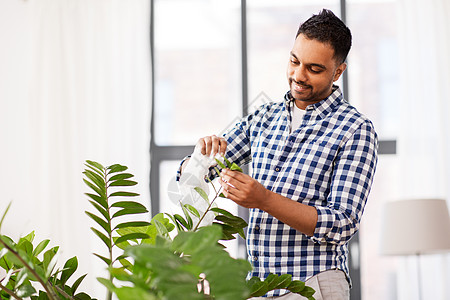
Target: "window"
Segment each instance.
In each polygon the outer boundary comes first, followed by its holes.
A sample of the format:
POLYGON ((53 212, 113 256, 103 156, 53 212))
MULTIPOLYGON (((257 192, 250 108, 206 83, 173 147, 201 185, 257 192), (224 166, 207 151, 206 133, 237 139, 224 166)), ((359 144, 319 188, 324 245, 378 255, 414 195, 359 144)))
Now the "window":
MULTIPOLYGON (((193 146, 200 137, 213 134, 220 135, 242 115, 265 102, 281 100, 288 89, 286 70, 289 54, 299 24, 313 14, 326 7, 346 21, 353 33, 353 46, 348 59, 348 68, 338 83, 341 87, 346 98, 373 121, 380 137, 380 154, 395 154, 397 99, 398 91, 396 17, 396 0, 334 0, 312 1, 282 0, 278 1, 258 0, 152 0, 153 23, 152 27, 154 82, 151 155, 152 159, 151 183, 152 209, 154 214, 160 211, 172 211, 177 209, 167 195, 169 182, 174 177, 181 158, 193 152, 193 146)), ((386 278, 391 277, 392 261, 380 257, 377 253, 378 238, 374 238, 380 227, 377 220, 386 189, 392 189, 396 176, 396 156, 381 156, 372 190, 360 230, 361 246, 357 235, 350 244, 350 266, 353 285, 351 299, 388 299, 391 291, 386 278)), ((244 245, 228 245, 235 256, 245 256, 244 245)), ((223 203, 232 211, 237 212, 238 208, 232 203, 223 203)))

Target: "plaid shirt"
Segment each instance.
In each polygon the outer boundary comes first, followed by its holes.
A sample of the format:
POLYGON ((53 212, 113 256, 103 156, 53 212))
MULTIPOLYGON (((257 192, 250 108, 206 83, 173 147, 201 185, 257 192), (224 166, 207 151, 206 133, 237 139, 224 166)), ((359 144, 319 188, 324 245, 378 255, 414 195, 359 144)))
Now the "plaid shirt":
MULTIPOLYGON (((334 87, 333 93, 322 101, 307 107, 300 128, 290 130, 292 105, 295 105, 289 91, 283 102, 266 104, 253 113, 244 118, 232 129, 224 135, 228 143, 226 157, 240 165, 251 163, 251 175, 268 189, 292 200, 312 206, 317 209, 318 219, 313 237, 308 236, 283 223, 260 209, 250 209, 250 220, 247 235, 247 247, 249 259, 254 268, 248 277, 255 276, 264 279, 269 273, 282 274, 291 274, 294 280, 304 281, 320 272, 331 269, 339 269, 345 272, 349 281, 348 262, 348 242, 359 228, 360 221, 373 178, 377 161, 377 137, 372 123, 346 101, 338 87, 334 87)), ((275 290, 265 296, 275 296, 286 294, 286 290, 275 290)))

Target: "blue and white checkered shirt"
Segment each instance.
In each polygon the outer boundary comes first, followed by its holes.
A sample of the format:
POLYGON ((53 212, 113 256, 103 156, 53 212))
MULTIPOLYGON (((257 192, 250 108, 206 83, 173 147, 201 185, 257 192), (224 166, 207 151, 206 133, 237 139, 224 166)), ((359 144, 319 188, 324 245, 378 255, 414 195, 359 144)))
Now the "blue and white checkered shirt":
MULTIPOLYGON (((283 102, 266 104, 253 113, 244 118, 223 136, 228 141, 226 157, 239 165, 251 163, 251 176, 268 189, 290 199, 315 207, 318 214, 318 220, 313 236, 308 236, 283 223, 260 209, 250 209, 250 219, 247 236, 248 255, 253 268, 248 277, 255 276, 264 279, 269 273, 282 274, 292 274, 293 279, 305 281, 319 272, 331 269, 339 269, 345 272, 349 281, 348 264, 348 242, 359 228, 361 218, 371 186, 377 161, 377 137, 372 123, 345 100, 339 88, 334 86, 333 94, 322 101, 307 107, 300 127, 291 129, 291 113, 294 103, 288 91, 283 102)), ((276 296, 284 294, 286 290, 276 290, 265 295, 276 296)))

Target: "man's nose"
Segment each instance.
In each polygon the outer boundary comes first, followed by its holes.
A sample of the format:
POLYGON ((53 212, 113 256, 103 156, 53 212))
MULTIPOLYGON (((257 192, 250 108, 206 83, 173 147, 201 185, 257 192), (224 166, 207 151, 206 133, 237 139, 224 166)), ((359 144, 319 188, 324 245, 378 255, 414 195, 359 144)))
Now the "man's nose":
POLYGON ((294 74, 294 80, 298 82, 306 82, 307 80, 307 76, 305 67, 302 65, 300 65, 295 69, 294 74))

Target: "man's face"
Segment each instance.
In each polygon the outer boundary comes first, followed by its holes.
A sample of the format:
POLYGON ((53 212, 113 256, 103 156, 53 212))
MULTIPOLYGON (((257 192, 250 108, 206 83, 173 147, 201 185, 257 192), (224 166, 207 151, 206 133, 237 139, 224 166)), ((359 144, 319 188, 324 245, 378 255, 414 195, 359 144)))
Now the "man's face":
POLYGON ((328 97, 332 92, 332 88, 333 82, 337 81, 346 68, 346 64, 337 62, 334 56, 334 50, 331 45, 307 38, 301 33, 296 39, 291 52, 287 70, 287 76, 291 93, 297 106, 304 110, 308 105, 316 103, 328 97))

